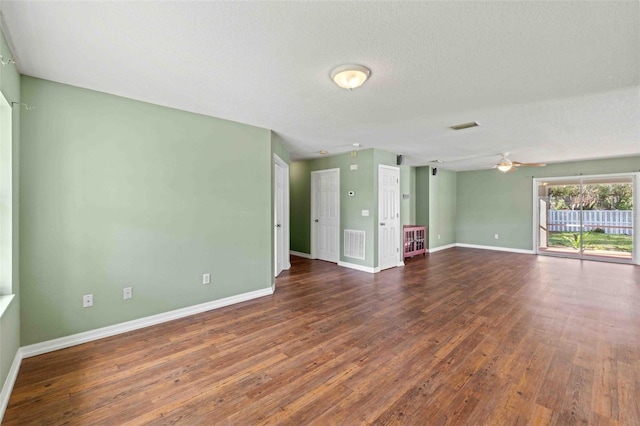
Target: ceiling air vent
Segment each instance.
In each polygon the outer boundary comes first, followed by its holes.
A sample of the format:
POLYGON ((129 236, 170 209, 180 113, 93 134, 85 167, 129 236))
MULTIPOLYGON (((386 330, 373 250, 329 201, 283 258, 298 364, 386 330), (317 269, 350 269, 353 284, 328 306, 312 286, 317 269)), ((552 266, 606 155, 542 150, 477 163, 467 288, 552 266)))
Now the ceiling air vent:
POLYGON ((479 125, 476 121, 472 122, 464 123, 452 126, 450 128, 454 130, 461 130, 479 126, 479 125))

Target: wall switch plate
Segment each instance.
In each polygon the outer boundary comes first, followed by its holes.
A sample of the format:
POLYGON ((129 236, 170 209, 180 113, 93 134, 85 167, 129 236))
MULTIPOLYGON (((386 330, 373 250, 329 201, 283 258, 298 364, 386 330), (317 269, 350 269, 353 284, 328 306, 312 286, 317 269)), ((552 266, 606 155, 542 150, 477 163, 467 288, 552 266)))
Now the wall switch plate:
POLYGON ((439 233, 437 236, 438 240, 442 239, 441 238, 441 236, 439 233))
POLYGON ((358 164, 353 164, 351 165, 350 166, 350 170, 353 171, 359 170, 358 169, 358 164))
POLYGON ((132 287, 127 287, 123 289, 123 299, 126 300, 131 299, 132 297, 132 287))
POLYGON ((83 308, 93 307, 93 294, 83 295, 83 308))
POLYGON ((362 216, 365 217, 369 216, 369 210, 362 210, 362 216))
POLYGON ((494 239, 498 240, 499 238, 499 234, 495 234, 494 237, 494 239))
POLYGON ((211 280, 211 274, 209 273, 204 273, 202 277, 202 284, 207 285, 205 284, 210 284, 211 280))

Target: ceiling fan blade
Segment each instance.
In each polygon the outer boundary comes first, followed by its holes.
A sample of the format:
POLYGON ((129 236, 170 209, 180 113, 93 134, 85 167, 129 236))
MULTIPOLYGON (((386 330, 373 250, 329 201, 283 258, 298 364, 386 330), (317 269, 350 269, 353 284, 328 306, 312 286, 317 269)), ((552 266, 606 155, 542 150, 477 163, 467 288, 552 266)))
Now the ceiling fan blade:
POLYGON ((515 161, 511 161, 513 165, 518 167, 522 166, 529 167, 542 167, 546 166, 546 163, 524 163, 515 161))

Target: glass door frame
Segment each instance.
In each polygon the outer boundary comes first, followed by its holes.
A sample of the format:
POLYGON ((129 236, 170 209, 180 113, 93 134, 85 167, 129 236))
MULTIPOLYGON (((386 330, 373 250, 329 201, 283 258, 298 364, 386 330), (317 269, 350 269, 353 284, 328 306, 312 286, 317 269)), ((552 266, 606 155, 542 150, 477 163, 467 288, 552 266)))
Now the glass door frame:
MULTIPOLYGON (((602 261, 640 265, 640 238, 639 234, 640 230, 640 197, 639 193, 640 187, 640 172, 633 172, 629 173, 623 173, 592 175, 582 175, 532 178, 532 203, 533 221, 532 225, 533 245, 532 250, 534 254, 540 254, 559 257, 567 257, 579 259, 602 261), (582 241, 581 247, 577 254, 569 253, 553 253, 547 252, 541 253, 539 237, 539 199, 538 188, 542 182, 564 182, 570 180, 576 180, 582 189, 582 180, 604 179, 617 178, 632 178, 633 206, 633 243, 632 248, 633 252, 631 261, 608 258, 584 257, 582 254, 582 241)), ((580 219, 582 225, 582 213, 580 219)))

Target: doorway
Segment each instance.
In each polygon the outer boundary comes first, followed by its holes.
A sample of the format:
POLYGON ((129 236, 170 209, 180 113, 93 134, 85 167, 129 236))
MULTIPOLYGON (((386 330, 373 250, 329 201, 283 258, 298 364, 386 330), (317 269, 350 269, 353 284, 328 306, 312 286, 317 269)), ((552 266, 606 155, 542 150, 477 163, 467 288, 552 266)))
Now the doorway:
POLYGON ((400 259, 400 226, 399 169, 396 167, 379 165, 378 174, 378 212, 379 226, 378 251, 379 269, 382 270, 398 266, 400 259))
POLYGON ((289 177, 288 164, 274 154, 273 162, 274 170, 274 203, 274 268, 275 278, 284 270, 290 268, 289 251, 289 177))
POLYGON ((339 259, 340 239, 340 169, 331 169, 311 172, 311 258, 337 263, 339 259))
POLYGON ((637 174, 534 179, 535 207, 535 238, 537 254, 626 263, 637 263, 638 244, 637 239, 637 174))

